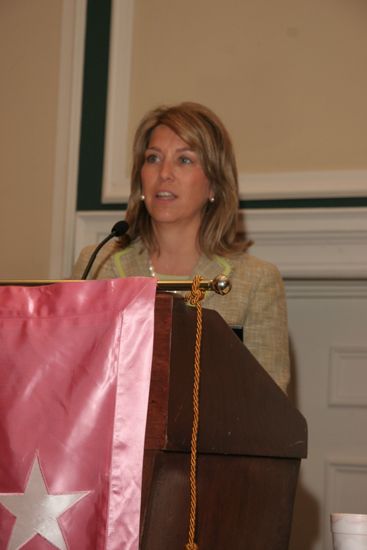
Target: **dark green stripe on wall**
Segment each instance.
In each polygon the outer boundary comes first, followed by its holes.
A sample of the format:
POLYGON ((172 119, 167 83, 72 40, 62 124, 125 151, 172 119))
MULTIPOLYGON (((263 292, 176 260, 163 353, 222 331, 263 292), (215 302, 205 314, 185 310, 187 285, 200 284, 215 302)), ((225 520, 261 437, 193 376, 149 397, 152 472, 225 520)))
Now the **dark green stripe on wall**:
MULTIPOLYGON (((126 204, 101 204, 101 198, 106 110, 108 74, 109 43, 111 12, 111 0, 88 0, 86 33, 82 115, 77 207, 78 211, 95 210, 111 210, 126 209, 126 204)), ((367 197, 344 197, 340 198, 317 198, 270 200, 240 200, 240 209, 305 208, 350 207, 358 207, 367 206, 367 197)))
POLYGON ((241 209, 282 208, 319 208, 352 207, 360 207, 367 206, 367 197, 340 197, 336 198, 318 198, 296 199, 284 199, 262 200, 240 200, 240 206, 241 209))
POLYGON ((87 6, 87 14, 83 87, 82 119, 79 166, 77 209, 82 210, 119 209, 119 205, 101 205, 101 192, 103 172, 103 162, 107 93, 111 4, 111 0, 89 0, 87 6))

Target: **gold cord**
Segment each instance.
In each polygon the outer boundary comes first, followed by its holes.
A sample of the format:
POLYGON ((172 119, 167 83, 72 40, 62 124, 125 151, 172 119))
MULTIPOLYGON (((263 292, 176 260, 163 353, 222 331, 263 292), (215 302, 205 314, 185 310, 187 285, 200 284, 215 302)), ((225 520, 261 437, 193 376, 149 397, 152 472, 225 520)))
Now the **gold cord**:
POLYGON ((196 521, 197 499, 197 445, 199 425, 199 400, 200 378, 200 359, 202 331, 202 303, 205 293, 200 287, 201 277, 195 276, 193 280, 191 292, 185 296, 185 301, 196 308, 196 338, 195 345, 194 368, 193 399, 193 417, 191 443, 190 472, 190 512, 189 523, 188 542, 185 546, 185 550, 198 550, 199 546, 195 543, 196 521))

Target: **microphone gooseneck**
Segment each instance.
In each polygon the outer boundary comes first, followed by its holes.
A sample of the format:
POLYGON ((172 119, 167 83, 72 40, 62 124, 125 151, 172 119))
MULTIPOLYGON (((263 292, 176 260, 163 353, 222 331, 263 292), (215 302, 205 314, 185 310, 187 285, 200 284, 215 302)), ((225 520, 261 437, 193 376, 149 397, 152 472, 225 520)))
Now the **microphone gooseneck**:
POLYGON ((112 228, 110 234, 105 237, 94 250, 82 275, 81 280, 85 280, 87 277, 99 251, 108 241, 114 237, 120 237, 128 231, 129 227, 128 223, 124 219, 116 223, 112 228))

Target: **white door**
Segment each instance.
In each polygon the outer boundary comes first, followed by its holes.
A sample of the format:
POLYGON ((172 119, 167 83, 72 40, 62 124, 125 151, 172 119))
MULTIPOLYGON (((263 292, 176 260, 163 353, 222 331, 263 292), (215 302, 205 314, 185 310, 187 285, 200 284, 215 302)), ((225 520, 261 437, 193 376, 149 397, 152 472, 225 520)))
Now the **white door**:
POLYGON ((302 463, 293 521, 290 550, 328 550, 332 549, 329 522, 330 512, 367 513, 367 282, 345 281, 339 283, 330 281, 326 282, 287 282, 289 322, 293 363, 293 382, 290 395, 307 420, 309 433, 309 456, 302 463))

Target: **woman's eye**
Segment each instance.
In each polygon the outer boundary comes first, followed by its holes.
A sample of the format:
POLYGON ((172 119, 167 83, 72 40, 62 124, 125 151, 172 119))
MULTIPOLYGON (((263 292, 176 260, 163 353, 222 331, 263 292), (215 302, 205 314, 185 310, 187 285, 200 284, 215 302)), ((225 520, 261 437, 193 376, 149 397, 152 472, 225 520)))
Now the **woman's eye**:
POLYGON ((158 155, 154 154, 148 154, 145 158, 145 162, 153 164, 158 162, 159 160, 159 159, 158 155))
POLYGON ((192 164, 192 162, 193 162, 191 158, 185 156, 181 156, 179 159, 180 163, 183 164, 192 164))

